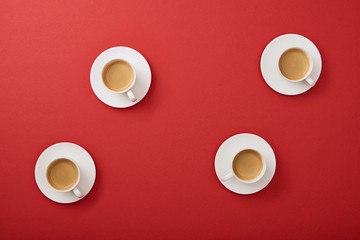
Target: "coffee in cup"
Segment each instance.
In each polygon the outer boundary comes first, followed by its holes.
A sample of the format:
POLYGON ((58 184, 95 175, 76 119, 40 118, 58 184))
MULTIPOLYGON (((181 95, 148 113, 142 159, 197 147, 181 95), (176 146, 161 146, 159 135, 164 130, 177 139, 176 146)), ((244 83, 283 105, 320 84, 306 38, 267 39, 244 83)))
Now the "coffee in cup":
POLYGON ((263 162, 260 154, 256 151, 249 149, 240 152, 235 156, 233 162, 232 167, 234 172, 237 177, 244 181, 250 181, 256 179, 261 173, 263 169, 263 162))
POLYGON ((126 93, 132 102, 137 100, 131 90, 130 90, 134 84, 136 79, 136 74, 133 68, 127 61, 120 59, 114 59, 106 64, 103 69, 102 74, 102 78, 103 82, 108 89, 114 92, 119 93, 126 93))
POLYGON ((48 166, 46 173, 47 180, 50 186, 55 190, 61 192, 66 192, 73 191, 77 197, 82 197, 81 192, 75 187, 78 185, 80 178, 80 172, 79 168, 75 162, 70 160, 66 158, 61 158, 53 160, 48 166))
POLYGON ((232 162, 231 169, 226 172, 221 178, 222 181, 226 181, 234 177, 241 182, 248 183, 252 183, 257 181, 262 178, 265 172, 266 168, 266 163, 263 159, 260 153, 253 149, 244 149, 239 152, 233 157, 232 162))
POLYGON ((294 82, 305 81, 312 86, 316 83, 309 76, 311 72, 313 67, 313 63, 311 57, 303 49, 299 48, 289 48, 282 53, 279 59, 278 63, 278 67, 281 74, 289 81, 294 82))

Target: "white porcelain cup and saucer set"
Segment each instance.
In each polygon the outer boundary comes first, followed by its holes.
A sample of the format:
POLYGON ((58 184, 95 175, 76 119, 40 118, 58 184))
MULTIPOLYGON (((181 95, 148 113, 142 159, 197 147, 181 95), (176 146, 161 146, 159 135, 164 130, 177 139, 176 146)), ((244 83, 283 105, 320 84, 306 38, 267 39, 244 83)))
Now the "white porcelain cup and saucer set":
POLYGON ((76 202, 84 198, 91 190, 95 181, 96 173, 95 165, 93 160, 89 153, 83 148, 77 144, 66 142, 62 142, 53 145, 44 150, 39 157, 36 163, 35 170, 35 180, 40 190, 45 196, 54 201, 60 203, 71 203, 76 202))
POLYGON ((216 154, 215 161, 215 172, 220 182, 229 190, 238 194, 252 194, 261 190, 267 186, 275 174, 276 161, 274 152, 269 144, 262 138, 254 134, 247 133, 243 133, 232 136, 222 143, 216 154))
POLYGON ((305 37, 297 34, 285 34, 273 39, 265 48, 261 56, 260 65, 262 75, 267 84, 276 92, 286 95, 297 95, 305 92, 314 87, 321 73, 322 63, 320 53, 315 44, 305 37))
POLYGON ((151 83, 151 72, 149 64, 143 56, 137 51, 128 47, 119 46, 108 49, 101 53, 95 60, 91 68, 90 75, 90 80, 91 86, 96 96, 104 103, 112 107, 119 108, 126 108, 135 105, 143 99, 149 90, 151 83))

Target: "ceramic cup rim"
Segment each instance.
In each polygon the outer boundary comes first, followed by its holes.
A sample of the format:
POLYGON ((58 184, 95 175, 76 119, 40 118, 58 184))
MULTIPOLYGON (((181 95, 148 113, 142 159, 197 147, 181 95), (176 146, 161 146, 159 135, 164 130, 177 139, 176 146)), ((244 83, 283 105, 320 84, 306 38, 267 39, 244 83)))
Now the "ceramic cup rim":
POLYGON ((118 93, 125 93, 130 90, 134 85, 136 81, 136 72, 133 66, 126 60, 122 58, 113 58, 104 63, 103 66, 101 68, 101 80, 102 84, 106 87, 106 89, 110 90, 111 92, 118 93), (134 78, 132 84, 126 89, 122 91, 116 91, 109 88, 105 83, 103 77, 103 72, 105 68, 109 63, 113 62, 116 61, 123 61, 127 63, 131 68, 134 73, 134 78))
POLYGON ((252 183, 254 183, 260 180, 264 175, 266 171, 266 162, 263 156, 260 152, 255 149, 251 148, 246 148, 236 152, 236 153, 233 157, 231 163, 231 171, 233 172, 233 176, 239 181, 247 184, 252 183), (251 150, 254 151, 259 154, 259 155, 261 159, 263 164, 263 168, 260 174, 255 179, 249 180, 244 180, 238 177, 235 172, 233 168, 233 163, 235 159, 236 156, 240 153, 247 150, 251 150))
POLYGON ((63 192, 61 193, 69 192, 76 188, 79 183, 81 175, 80 173, 80 169, 77 163, 73 160, 67 157, 59 157, 49 162, 46 168, 46 173, 45 171, 46 177, 46 181, 49 186, 54 190, 58 192, 63 192), (51 164, 56 161, 61 159, 66 159, 70 161, 76 166, 78 173, 78 177, 77 181, 71 188, 64 190, 59 190, 53 187, 49 182, 47 176, 48 171, 51 164))
POLYGON ((299 47, 295 46, 297 47, 290 47, 283 50, 278 58, 277 63, 277 67, 278 71, 282 77, 288 81, 293 82, 300 82, 306 80, 306 78, 308 78, 312 72, 313 68, 313 62, 312 58, 308 52, 303 48, 299 47), (283 75, 280 69, 280 68, 279 64, 281 56, 287 51, 292 49, 296 49, 300 50, 305 53, 305 54, 309 60, 310 64, 309 70, 308 71, 305 76, 300 79, 296 80, 293 80, 288 78, 283 75))

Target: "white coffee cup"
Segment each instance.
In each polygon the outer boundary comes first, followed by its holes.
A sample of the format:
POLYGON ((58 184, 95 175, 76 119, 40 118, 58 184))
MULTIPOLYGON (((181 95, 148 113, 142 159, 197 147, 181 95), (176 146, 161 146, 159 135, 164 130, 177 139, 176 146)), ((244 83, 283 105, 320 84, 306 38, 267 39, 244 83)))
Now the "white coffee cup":
POLYGON ((234 178, 240 182, 249 184, 250 183, 254 183, 258 181, 264 176, 266 169, 266 162, 263 157, 259 152, 254 149, 252 149, 246 148, 248 149, 243 149, 237 152, 236 153, 233 157, 231 162, 231 166, 229 166, 229 170, 226 171, 220 178, 220 180, 224 182, 234 178), (260 173, 256 178, 249 180, 244 180, 238 177, 235 173, 233 168, 233 164, 237 155, 247 150, 253 151, 255 152, 259 155, 262 162, 262 169, 260 173))
POLYGON ((127 61, 124 59, 118 58, 114 58, 106 62, 102 68, 102 72, 103 72, 106 66, 110 63, 116 61, 122 61, 128 64, 131 68, 134 74, 134 78, 132 83, 127 89, 120 91, 116 91, 110 88, 102 81, 103 84, 106 88, 115 93, 122 94, 124 94, 125 93, 132 102, 135 102, 137 99, 133 92, 132 93, 131 89, 134 85, 136 81, 136 72, 132 65, 127 61))
POLYGON ((313 69, 313 61, 311 57, 307 52, 307 51, 302 48, 298 47, 292 47, 284 50, 280 55, 277 62, 279 63, 277 64, 279 73, 288 81, 293 82, 301 82, 303 81, 307 82, 312 88, 314 86, 316 82, 310 77, 310 75, 313 69), (285 76, 281 72, 279 64, 281 56, 287 51, 293 49, 297 49, 305 53, 305 54, 309 60, 309 69, 305 76, 300 79, 296 80, 289 79, 285 76))
POLYGON ((80 173, 80 169, 76 162, 66 157, 67 158, 63 157, 65 158, 59 158, 55 159, 48 163, 47 167, 46 168, 46 173, 44 174, 47 174, 49 169, 50 165, 54 162, 61 159, 65 159, 70 161, 76 166, 78 174, 78 178, 76 182, 71 188, 64 190, 60 190, 53 187, 49 182, 47 176, 46 177, 48 185, 53 189, 58 192, 62 192, 63 193, 72 191, 75 196, 79 198, 83 197, 83 195, 77 187, 79 183, 81 175, 80 173))

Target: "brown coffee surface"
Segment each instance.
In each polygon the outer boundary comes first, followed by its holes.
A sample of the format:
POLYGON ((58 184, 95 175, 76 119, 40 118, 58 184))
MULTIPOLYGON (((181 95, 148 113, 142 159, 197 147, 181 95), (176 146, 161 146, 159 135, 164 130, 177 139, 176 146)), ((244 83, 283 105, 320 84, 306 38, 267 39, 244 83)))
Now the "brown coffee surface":
POLYGON ((233 163, 233 170, 237 177, 245 181, 249 181, 254 179, 258 177, 260 174, 263 168, 263 164, 261 156, 259 153, 253 150, 249 149, 239 152, 235 157, 233 163))
POLYGON ((122 60, 114 60, 106 65, 103 70, 102 76, 104 84, 111 90, 119 92, 127 90, 132 84, 134 80, 134 72, 131 67, 128 63, 122 60))
POLYGON ((55 188, 55 189, 63 191, 72 188, 76 183, 79 177, 78 169, 77 168, 75 164, 71 161, 67 159, 63 158, 64 159, 59 159, 50 164, 47 171, 47 177, 49 184, 55 188))
POLYGON ((305 52, 300 49, 293 48, 295 49, 290 49, 284 52, 281 56, 279 62, 279 67, 282 74, 287 78, 291 80, 297 80, 301 79, 308 73, 310 66, 310 62, 305 52))

